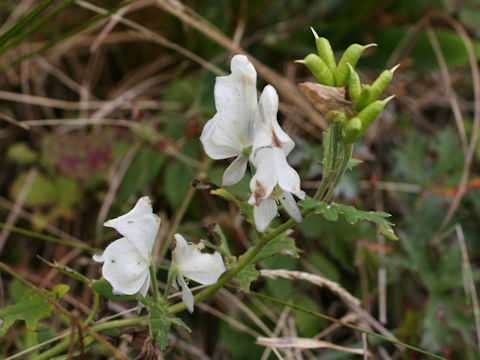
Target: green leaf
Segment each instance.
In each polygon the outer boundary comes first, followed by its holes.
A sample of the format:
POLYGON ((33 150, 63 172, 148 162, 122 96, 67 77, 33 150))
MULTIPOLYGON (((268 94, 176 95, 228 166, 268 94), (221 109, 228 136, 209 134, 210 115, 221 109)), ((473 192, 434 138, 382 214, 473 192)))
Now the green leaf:
POLYGON ((347 170, 351 170, 355 167, 363 162, 363 161, 358 159, 352 158, 351 158, 348 163, 347 166, 347 170))
POLYGON ((162 154, 155 150, 144 148, 139 151, 126 172, 116 196, 116 203, 121 204, 126 203, 129 197, 138 193, 153 181, 160 171, 164 162, 165 158, 162 154))
POLYGON ((104 280, 93 280, 89 285, 92 290, 109 299, 113 300, 124 301, 129 300, 133 300, 137 298, 137 294, 131 295, 113 295, 112 292, 112 287, 110 283, 108 281, 104 280))
POLYGON ((249 290, 250 284, 250 283, 258 278, 259 274, 259 272, 255 269, 255 265, 254 264, 250 264, 243 268, 236 276, 240 283, 240 288, 243 290, 249 290))
POLYGON ((50 292, 43 290, 39 292, 32 290, 25 291, 21 300, 15 304, 6 307, 0 310, 0 336, 3 336, 9 328, 17 320, 24 320, 28 329, 33 330, 37 330, 37 325, 39 320, 50 317, 53 306, 52 302, 48 300, 49 296, 53 300, 64 296, 69 291, 69 286, 64 284, 59 284, 50 292))
POLYGON ((234 202, 241 211, 242 214, 246 219, 248 221, 252 224, 254 224, 253 215, 253 207, 246 202, 239 199, 232 194, 230 192, 223 188, 217 188, 219 189, 211 190, 211 194, 219 196, 225 199, 226 200, 234 202))
POLYGON ((168 333, 172 324, 179 326, 190 332, 192 331, 179 317, 171 318, 167 317, 168 304, 164 301, 155 301, 152 297, 141 298, 140 300, 145 306, 149 313, 149 319, 150 337, 156 340, 161 350, 165 350, 168 345, 168 333))
POLYGON ((184 329, 189 332, 191 332, 191 330, 185 323, 181 318, 176 317, 174 318, 168 318, 168 319, 171 323, 180 327, 184 329))
POLYGON ((66 294, 70 288, 68 285, 64 284, 60 284, 56 285, 52 291, 52 292, 56 299, 57 298, 61 298, 66 295, 66 294))
POLYGON ((25 165, 31 164, 36 161, 37 155, 27 144, 23 142, 19 142, 12 145, 8 148, 7 155, 7 159, 16 162, 20 164, 27 164, 25 165))
POLYGON ((300 249, 295 246, 295 240, 284 233, 269 241, 261 250, 255 257, 252 262, 256 263, 265 259, 271 257, 275 255, 287 255, 291 256, 295 258, 299 258, 299 253, 300 249))
POLYGON ((171 321, 167 320, 166 310, 162 307, 160 303, 157 303, 153 301, 149 301, 147 307, 149 311, 149 322, 150 334, 151 338, 156 340, 161 350, 165 350, 168 345, 168 333, 171 326, 171 321))
POLYGON ((373 222, 378 225, 380 233, 391 240, 398 240, 398 238, 395 234, 392 228, 395 225, 386 219, 392 215, 384 212, 364 211, 359 210, 351 206, 333 203, 327 203, 310 198, 307 199, 299 202, 299 205, 305 208, 315 208, 315 213, 322 214, 325 219, 331 221, 337 221, 339 214, 343 215, 347 222, 352 225, 360 220, 373 222))
POLYGON ((177 162, 170 162, 167 166, 165 170, 164 185, 164 193, 166 197, 168 202, 172 209, 178 209, 181 205, 189 189, 189 184, 195 174, 190 169, 180 162, 176 161, 177 162))

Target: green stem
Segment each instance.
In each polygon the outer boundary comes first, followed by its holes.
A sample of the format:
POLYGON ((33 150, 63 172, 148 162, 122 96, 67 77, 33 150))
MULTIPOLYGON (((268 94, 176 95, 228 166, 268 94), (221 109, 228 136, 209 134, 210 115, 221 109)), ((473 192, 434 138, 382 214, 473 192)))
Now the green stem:
POLYGON ((101 253, 103 250, 79 243, 57 238, 47 235, 24 229, 10 225, 0 222, 0 228, 4 228, 10 231, 31 237, 67 246, 77 248, 88 251, 94 253, 101 253))
POLYGON ((92 322, 95 318, 99 308, 99 299, 100 297, 98 292, 93 291, 93 302, 91 311, 87 318, 86 317, 85 323, 88 324, 92 322))
POLYGON ((343 147, 343 155, 341 163, 339 168, 334 177, 333 182, 329 190, 325 196, 323 197, 323 201, 328 202, 331 198, 333 195, 335 189, 338 185, 340 181, 343 176, 346 169, 351 158, 353 150, 353 144, 345 144, 343 147))
POLYGON ((173 281, 175 277, 178 272, 176 268, 176 267, 171 265, 170 269, 169 269, 166 287, 163 297, 164 300, 166 301, 170 292, 171 286, 172 288, 173 281))
POLYGON ((152 284, 153 292, 153 296, 155 301, 158 301, 160 298, 158 287, 157 279, 156 274, 155 265, 153 261, 152 261, 149 267, 150 275, 152 284))
POLYGON ((56 355, 67 349, 70 344, 70 336, 68 336, 56 345, 48 350, 40 354, 35 357, 36 360, 46 360, 50 359, 56 355))

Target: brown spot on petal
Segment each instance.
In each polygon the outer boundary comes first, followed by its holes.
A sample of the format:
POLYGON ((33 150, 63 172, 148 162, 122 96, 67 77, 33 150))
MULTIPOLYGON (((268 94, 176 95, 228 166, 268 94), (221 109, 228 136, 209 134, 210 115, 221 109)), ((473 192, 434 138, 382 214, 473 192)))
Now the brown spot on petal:
POLYGON ((132 224, 135 222, 132 220, 128 220, 127 222, 128 224, 132 224))
POLYGON ((271 127, 272 135, 272 146, 279 148, 282 148, 282 144, 278 137, 277 136, 274 130, 273 126, 271 127))
POLYGON ((113 259, 112 258, 111 263, 115 263, 115 260, 113 259))
POLYGON ((259 206, 261 202, 264 198, 266 195, 266 190, 262 184, 257 179, 255 182, 255 188, 254 192, 255 204, 257 206, 259 206))

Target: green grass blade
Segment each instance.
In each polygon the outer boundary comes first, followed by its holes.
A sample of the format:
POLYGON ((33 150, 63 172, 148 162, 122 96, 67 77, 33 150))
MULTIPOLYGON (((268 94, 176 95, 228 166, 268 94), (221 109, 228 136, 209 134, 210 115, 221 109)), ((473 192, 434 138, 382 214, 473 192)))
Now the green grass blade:
POLYGON ((45 0, 38 6, 30 12, 21 18, 13 25, 0 36, 0 46, 4 45, 24 27, 43 12, 46 8, 52 4, 56 0, 45 0))

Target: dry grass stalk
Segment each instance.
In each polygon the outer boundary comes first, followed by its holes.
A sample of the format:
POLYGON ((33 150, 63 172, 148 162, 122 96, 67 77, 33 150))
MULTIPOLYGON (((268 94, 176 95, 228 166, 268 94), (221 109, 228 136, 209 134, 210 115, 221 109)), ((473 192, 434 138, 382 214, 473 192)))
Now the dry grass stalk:
POLYGON ((320 287, 326 287, 339 296, 345 303, 350 304, 357 306, 360 306, 360 300, 356 298, 345 290, 337 283, 327 279, 321 276, 299 271, 290 271, 281 269, 279 270, 260 270, 261 277, 262 276, 274 279, 278 277, 292 279, 296 279, 305 280, 320 287))
MULTIPOLYGON (((19 216, 20 211, 27 197, 29 192, 38 172, 37 168, 31 168, 22 187, 13 207, 10 212, 5 223, 10 226, 14 225, 16 221, 19 216)), ((0 233, 0 254, 3 248, 10 233, 10 231, 8 228, 4 228, 0 233)))
POLYGON ((344 347, 320 340, 312 339, 308 338, 294 337, 279 337, 275 338, 257 337, 256 344, 269 347, 282 348, 289 348, 312 349, 328 349, 341 351, 354 354, 363 355, 365 351, 362 349, 356 349, 344 347))
POLYGON ((463 276, 465 288, 465 292, 470 295, 472 299, 472 303, 474 314, 476 330, 477 347, 480 354, 480 310, 476 288, 469 258, 468 251, 466 244, 464 235, 463 230, 460 224, 456 224, 455 228, 461 251, 462 257, 462 264, 463 276))
MULTIPOLYGON (((360 306, 360 300, 349 293, 338 284, 318 275, 297 271, 291 271, 280 269, 282 270, 260 270, 260 275, 272 278, 280 277, 284 278, 305 280, 321 287, 326 287, 338 295, 349 307, 353 311, 357 314, 360 319, 378 331, 383 335, 393 339, 398 340, 394 335, 375 319, 364 309, 360 306)), ((398 348, 404 350, 399 345, 398 348)))

